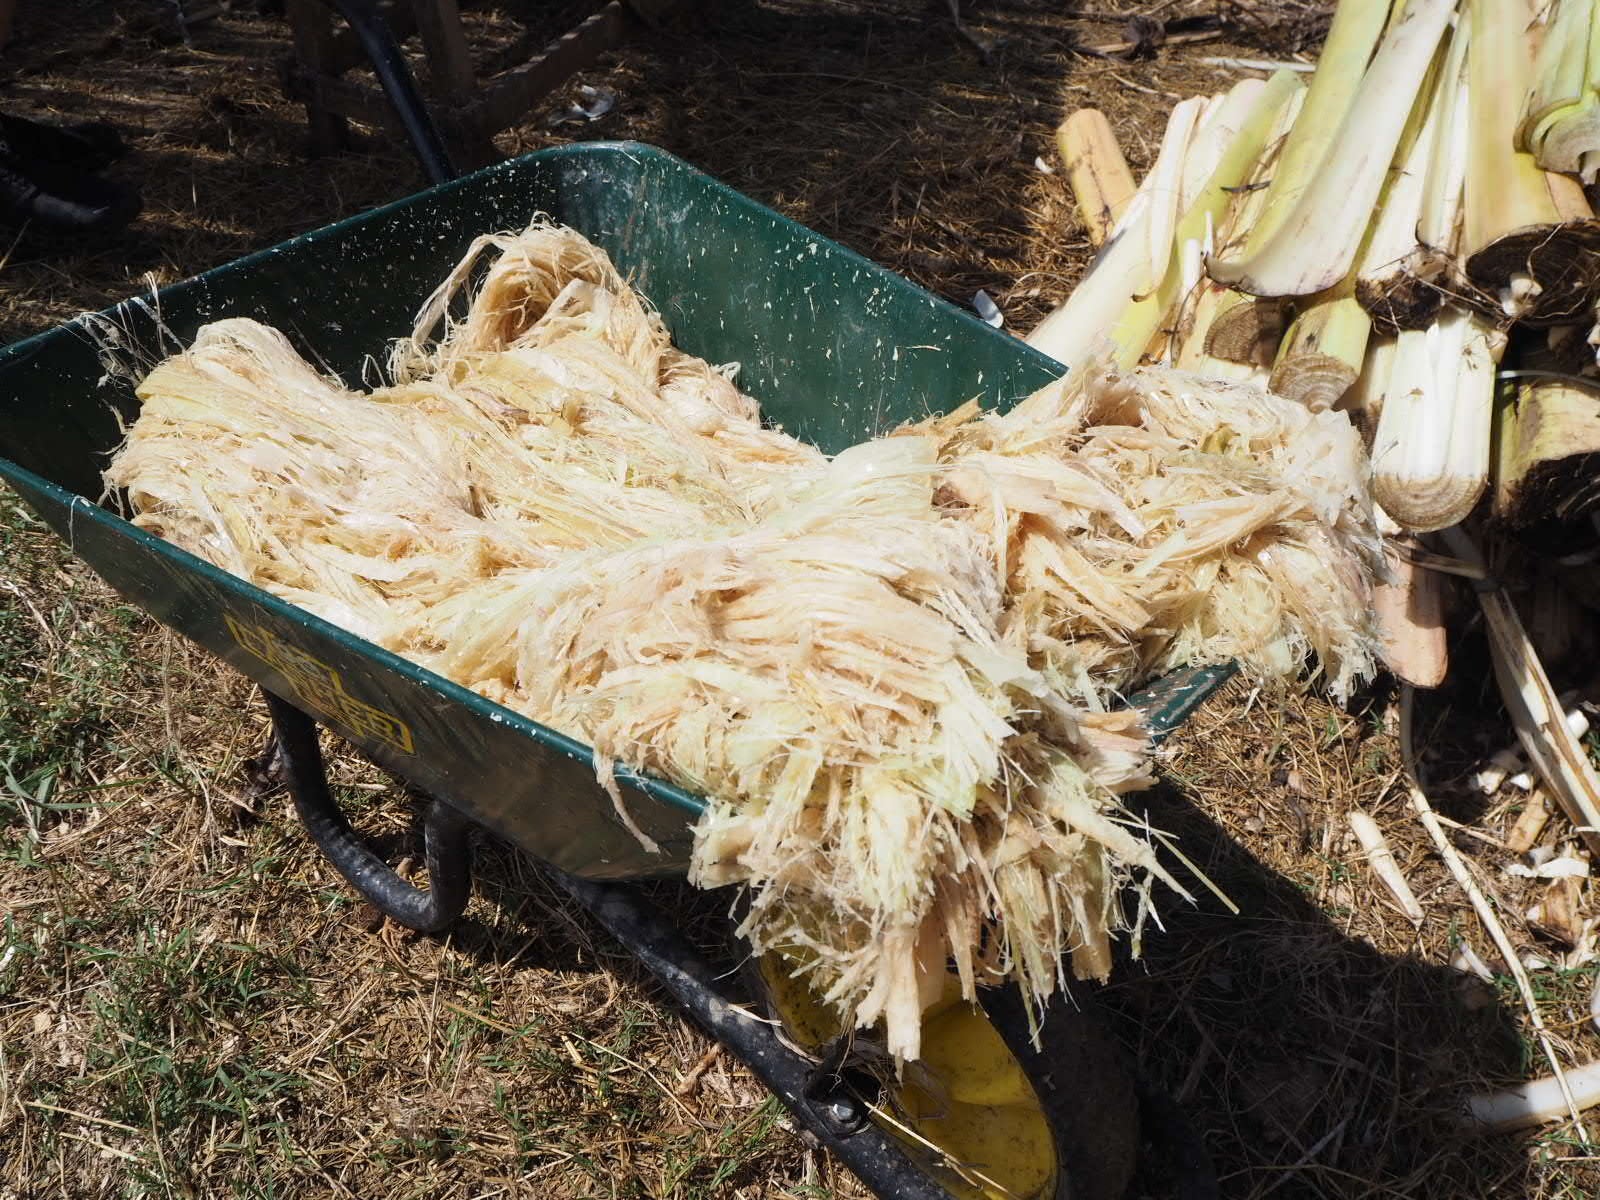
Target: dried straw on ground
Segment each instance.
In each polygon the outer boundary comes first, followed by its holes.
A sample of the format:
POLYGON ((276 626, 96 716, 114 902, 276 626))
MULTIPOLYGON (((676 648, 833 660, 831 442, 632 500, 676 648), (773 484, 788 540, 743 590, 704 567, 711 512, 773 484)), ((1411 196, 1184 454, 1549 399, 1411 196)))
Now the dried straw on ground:
POLYGON ((616 761, 658 773, 708 796, 691 872, 701 885, 752 884, 746 931, 756 948, 789 951, 839 1011, 865 1026, 882 1020, 890 1053, 917 1057, 920 1013, 953 965, 966 991, 1011 976, 1038 998, 1055 990, 1067 951, 1078 975, 1105 975, 1124 881, 1161 873, 1146 842, 1120 823, 1116 797, 1149 782, 1149 745, 1134 716, 1105 711, 1113 694, 1176 664, 1238 657, 1262 677, 1289 677, 1313 649, 1338 692, 1370 670, 1365 564, 1373 550, 1359 441, 1343 417, 1317 415, 1253 389, 1203 383, 1177 371, 1085 372, 996 417, 965 409, 832 458, 760 425, 758 408, 714 368, 673 349, 664 327, 598 250, 570 231, 537 224, 521 234, 481 238, 391 355, 393 385, 362 395, 312 370, 279 333, 245 320, 219 321, 143 381, 141 414, 108 474, 146 527, 330 620, 593 745, 602 783, 616 761), (445 317, 481 255, 498 252, 463 320, 445 317))

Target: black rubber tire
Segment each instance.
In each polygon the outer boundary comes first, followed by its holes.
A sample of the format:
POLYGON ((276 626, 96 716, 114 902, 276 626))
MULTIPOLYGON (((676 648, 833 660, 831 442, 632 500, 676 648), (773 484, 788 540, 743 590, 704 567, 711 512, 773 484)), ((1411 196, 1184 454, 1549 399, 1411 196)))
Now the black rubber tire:
POLYGON ((1123 1050, 1099 1014, 1088 987, 1078 986, 1051 999, 1039 1029, 1040 1045, 1034 1047, 1023 999, 1015 985, 980 991, 980 999, 990 1021, 1018 1061, 1035 1092, 1048 1123, 1056 1149, 1058 1169, 1054 1200, 1123 1200, 1136 1171, 1140 1144, 1140 1108, 1137 1089, 1123 1050))
POLYGON ((1176 1099, 1136 1077, 1117 1039, 1097 1009, 1091 985, 1075 984, 1067 995, 1054 997, 1047 1011, 1039 1050, 1033 1049, 1024 1008, 1014 986, 980 994, 992 1024, 1016 1056, 1034 1088, 1052 1130, 1061 1170, 1054 1200, 1121 1200, 1136 1179, 1148 1186, 1148 1176, 1160 1176, 1154 1194, 1169 1200, 1217 1200, 1220 1185, 1203 1140, 1176 1099))

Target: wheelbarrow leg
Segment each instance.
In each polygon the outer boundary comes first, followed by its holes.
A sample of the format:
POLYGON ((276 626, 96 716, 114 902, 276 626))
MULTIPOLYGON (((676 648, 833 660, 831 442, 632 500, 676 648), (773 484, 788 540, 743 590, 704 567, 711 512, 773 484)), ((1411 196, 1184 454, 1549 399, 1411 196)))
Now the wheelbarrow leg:
POLYGON ((296 707, 263 689, 288 787, 300 819, 317 845, 355 890, 381 912, 408 928, 426 933, 440 932, 454 922, 464 910, 470 891, 470 850, 467 838, 470 822, 449 804, 431 799, 424 822, 425 856, 430 885, 426 892, 405 881, 363 842, 338 807, 327 784, 316 722, 296 707))

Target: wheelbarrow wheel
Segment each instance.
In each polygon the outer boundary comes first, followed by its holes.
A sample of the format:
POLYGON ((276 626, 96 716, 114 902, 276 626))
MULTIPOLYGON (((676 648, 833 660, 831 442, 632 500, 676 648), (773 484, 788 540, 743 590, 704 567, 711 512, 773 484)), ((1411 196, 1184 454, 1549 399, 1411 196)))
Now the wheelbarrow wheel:
POLYGON ((922 1058, 898 1073, 882 1058, 872 1062, 869 1034, 848 1038, 808 986, 777 954, 753 961, 753 973, 771 1016, 780 1022, 788 1039, 819 1059, 819 1074, 868 1102, 871 1119, 900 1143, 909 1158, 956 1200, 1122 1200, 1134 1175, 1139 1143, 1139 1098, 1118 1046, 1096 1018, 1086 994, 1060 996, 1046 1009, 1035 1047, 1021 994, 1013 987, 984 991, 982 1007, 961 1000, 953 979, 944 997, 924 1014, 922 1058))

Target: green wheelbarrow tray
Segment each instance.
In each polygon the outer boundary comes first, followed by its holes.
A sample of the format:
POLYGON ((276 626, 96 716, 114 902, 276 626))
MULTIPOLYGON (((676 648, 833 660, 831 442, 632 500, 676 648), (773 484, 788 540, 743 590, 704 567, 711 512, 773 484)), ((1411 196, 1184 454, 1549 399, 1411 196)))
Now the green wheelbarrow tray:
MULTIPOLYGON (((383 906, 413 928, 440 929, 465 903, 464 824, 475 821, 557 869, 553 875, 646 962, 679 1001, 731 1046, 881 1195, 946 1195, 884 1162, 886 1139, 853 1121, 846 1099, 815 1093, 815 1080, 760 1022, 738 1021, 718 992, 716 971, 696 961, 671 927, 605 882, 684 873, 703 800, 660 779, 618 770, 629 814, 661 847, 652 855, 624 826, 597 781, 590 748, 321 620, 135 527, 101 504, 100 472, 138 409, 131 379, 106 357, 144 366, 187 345, 204 322, 245 315, 285 331, 307 358, 358 384, 389 339, 408 333, 415 311, 479 233, 523 227, 538 213, 575 228, 602 247, 662 315, 678 347, 714 363, 740 363, 739 381, 776 424, 830 452, 972 399, 1003 409, 1059 375, 1060 365, 880 267, 727 188, 663 151, 643 145, 595 143, 551 149, 498 164, 0 350, 0 474, 117 592, 259 683, 267 695, 300 815, 349 880, 371 898, 389 884, 409 893, 414 908, 383 906), (430 891, 410 890, 357 844, 328 797, 312 717, 437 801, 428 824, 430 891)), ((1134 700, 1159 734, 1175 726, 1230 672, 1215 668, 1179 673, 1134 700)))
MULTIPOLYGON (((137 528, 98 503, 101 470, 138 409, 131 382, 108 371, 98 347, 115 328, 125 361, 147 363, 187 346, 202 323, 244 315, 286 331, 304 355, 357 384, 389 339, 406 334, 422 301, 480 232, 521 227, 542 212, 600 244, 663 316, 678 347, 711 363, 740 363, 739 381, 777 425, 831 453, 977 396, 986 407, 1007 407, 1060 374, 1059 364, 878 266, 734 192, 661 150, 642 145, 594 143, 548 150, 506 162, 283 244, 0 350, 0 474, 116 591, 265 687, 312 713, 383 766, 560 869, 594 879, 682 873, 702 800, 662 780, 618 771, 628 811, 662 849, 651 855, 625 827, 596 783, 591 749, 299 609, 137 528)), ((1186 672, 1153 690, 1145 711, 1160 732, 1177 724, 1218 681, 1218 670, 1186 672)))

